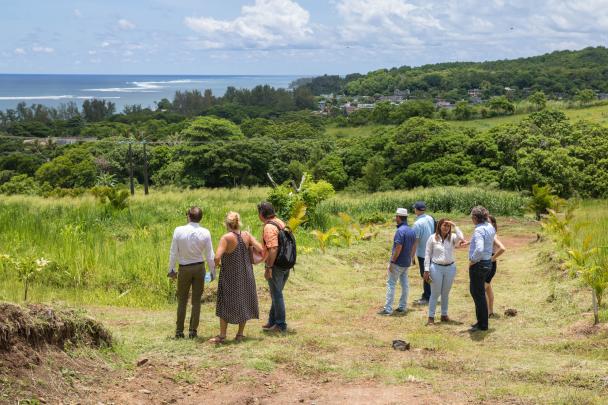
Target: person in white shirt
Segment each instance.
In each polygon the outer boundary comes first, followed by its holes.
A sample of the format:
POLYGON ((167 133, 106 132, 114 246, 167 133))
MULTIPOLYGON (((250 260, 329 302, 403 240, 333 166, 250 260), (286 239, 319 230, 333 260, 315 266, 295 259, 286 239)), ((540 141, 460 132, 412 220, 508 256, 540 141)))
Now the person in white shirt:
POLYGON ((429 304, 429 312, 427 324, 433 324, 437 302, 441 294, 441 322, 447 322, 451 321, 448 315, 449 294, 455 277, 456 271, 454 252, 455 247, 460 245, 466 243, 463 234, 454 222, 444 219, 440 219, 437 224, 436 230, 435 234, 428 238, 426 245, 424 262, 425 268, 423 277, 425 281, 430 282, 431 288, 431 294, 429 304), (455 235, 451 234, 454 227, 455 235))
POLYGON ((210 232, 199 224, 202 217, 202 210, 198 207, 191 207, 187 212, 188 225, 177 227, 174 231, 170 250, 169 269, 168 277, 173 279, 177 278, 177 297, 178 301, 176 331, 175 338, 184 338, 184 326, 187 304, 190 288, 192 288, 192 307, 189 328, 189 338, 196 338, 200 315, 201 299, 204 287, 205 271, 205 260, 213 277, 215 272, 214 254, 210 232), (179 268, 176 273, 175 265, 179 263, 179 268))

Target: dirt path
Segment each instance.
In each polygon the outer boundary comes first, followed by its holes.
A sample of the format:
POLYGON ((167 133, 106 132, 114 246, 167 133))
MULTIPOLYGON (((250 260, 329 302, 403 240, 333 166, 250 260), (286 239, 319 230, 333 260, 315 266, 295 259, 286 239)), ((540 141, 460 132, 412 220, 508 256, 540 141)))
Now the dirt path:
POLYGON ((415 381, 400 385, 386 385, 371 381, 359 381, 355 383, 339 383, 327 379, 319 381, 306 379, 298 379, 286 371, 278 370, 272 373, 262 373, 237 367, 224 367, 189 376, 189 381, 175 381, 174 377, 184 365, 157 365, 151 362, 135 370, 134 376, 116 382, 100 392, 98 401, 107 404, 197 404, 204 403, 227 404, 368 404, 458 404, 467 402, 465 398, 459 395, 448 397, 434 393, 427 385, 415 381))

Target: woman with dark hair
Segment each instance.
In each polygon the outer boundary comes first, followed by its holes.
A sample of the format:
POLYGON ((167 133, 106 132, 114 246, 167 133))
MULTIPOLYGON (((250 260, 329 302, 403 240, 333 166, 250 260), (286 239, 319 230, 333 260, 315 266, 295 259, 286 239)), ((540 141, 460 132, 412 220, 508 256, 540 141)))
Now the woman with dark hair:
POLYGON ((454 248, 465 242, 463 234, 454 222, 448 220, 444 218, 438 221, 435 231, 435 234, 430 237, 426 243, 424 280, 430 283, 431 287, 431 294, 429 304, 429 312, 427 325, 434 323, 434 319, 437 302, 441 294, 441 321, 446 322, 450 321, 448 314, 449 294, 455 277, 456 271, 454 252, 454 248), (455 235, 451 234, 454 229, 455 235))
MULTIPOLYGON (((497 265, 497 258, 504 253, 507 249, 495 235, 493 245, 493 252, 491 260, 492 262, 492 267, 488 275, 485 280, 485 289, 487 301, 489 317, 494 317, 493 309, 494 299, 494 293, 492 287, 491 282, 493 278, 496 273, 497 265)), ((497 225, 496 218, 490 215, 489 219, 497 234, 497 225)))

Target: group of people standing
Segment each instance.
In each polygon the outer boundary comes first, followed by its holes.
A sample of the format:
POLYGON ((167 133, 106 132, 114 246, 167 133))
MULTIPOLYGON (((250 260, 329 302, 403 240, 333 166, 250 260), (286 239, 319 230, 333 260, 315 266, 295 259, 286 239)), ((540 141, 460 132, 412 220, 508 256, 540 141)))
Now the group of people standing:
POLYGON ((458 247, 469 245, 469 269, 470 293, 474 301, 477 321, 471 328, 471 332, 488 330, 488 318, 494 316, 493 311, 494 296, 491 283, 496 271, 496 259, 507 250, 496 236, 497 227, 495 218, 490 215, 487 209, 481 206, 474 207, 471 212, 471 219, 475 227, 470 241, 466 240, 461 230, 453 221, 443 218, 436 222, 434 218, 426 213, 426 204, 421 200, 412 205, 416 215, 416 219, 412 227, 408 227, 408 211, 404 208, 397 208, 395 215, 397 230, 394 236, 392 253, 388 268, 386 302, 379 315, 389 315, 393 314, 393 304, 397 280, 399 280, 402 290, 397 312, 406 312, 409 288, 408 275, 408 268, 418 262, 421 277, 423 281, 423 292, 421 298, 414 302, 419 305, 428 305, 428 325, 435 323, 436 304, 441 296, 441 322, 449 322, 449 294, 456 275, 455 255, 454 250, 458 247))
POLYGON ((217 250, 214 254, 210 232, 200 225, 202 210, 198 207, 191 207, 186 213, 188 223, 175 229, 171 245, 168 277, 177 280, 177 294, 178 306, 175 338, 185 338, 184 330, 187 302, 191 291, 192 308, 189 326, 189 338, 196 338, 200 315, 201 300, 205 281, 206 264, 213 280, 217 268, 221 266, 218 283, 216 313, 220 320, 220 331, 218 335, 210 339, 211 343, 221 344, 226 340, 228 323, 238 325, 235 341, 244 340, 244 329, 248 320, 260 318, 253 264, 265 262, 265 278, 268 282, 272 303, 269 311, 268 322, 261 328, 268 332, 277 331, 284 332, 287 328, 283 290, 291 269, 281 267, 275 264, 279 245, 279 232, 286 227, 283 221, 277 218, 272 204, 265 202, 258 205, 258 215, 262 225, 262 244, 250 233, 241 230, 242 226, 240 215, 236 212, 229 212, 225 218, 226 233, 220 238, 217 250))
MULTIPOLYGON (((220 238, 218 248, 214 253, 210 231, 201 226, 202 210, 198 207, 191 207, 187 212, 187 224, 175 228, 171 245, 168 277, 177 280, 177 317, 175 338, 185 338, 184 327, 188 297, 191 293, 192 306, 188 337, 196 339, 200 316, 201 301, 205 280, 206 264, 213 280, 217 268, 221 266, 217 291, 216 314, 220 321, 220 332, 209 341, 218 344, 226 341, 228 324, 239 325, 234 340, 244 340, 244 329, 248 320, 260 318, 253 264, 265 262, 264 276, 268 283, 271 299, 268 322, 261 328, 265 331, 285 332, 287 328, 283 291, 291 269, 276 265, 280 235, 286 224, 277 217, 271 203, 265 202, 258 205, 258 215, 262 225, 262 244, 250 233, 243 231, 240 216, 237 212, 229 212, 225 218, 226 233, 220 238)), ((459 227, 453 222, 444 218, 437 221, 426 213, 426 204, 420 200, 413 205, 416 217, 413 227, 408 227, 408 211, 404 208, 397 208, 395 218, 397 224, 388 271, 386 303, 379 315, 391 315, 397 281, 401 283, 402 291, 396 312, 406 312, 409 287, 407 270, 417 262, 423 282, 423 294, 416 304, 429 306, 427 324, 434 324, 437 302, 441 296, 441 322, 449 322, 449 295, 456 273, 454 249, 469 244, 469 268, 470 292, 475 304, 477 323, 472 326, 471 331, 488 330, 488 317, 493 315, 493 294, 491 282, 496 270, 496 260, 506 249, 496 236, 496 221, 483 206, 472 208, 471 218, 475 227, 471 240, 467 241, 459 227)))

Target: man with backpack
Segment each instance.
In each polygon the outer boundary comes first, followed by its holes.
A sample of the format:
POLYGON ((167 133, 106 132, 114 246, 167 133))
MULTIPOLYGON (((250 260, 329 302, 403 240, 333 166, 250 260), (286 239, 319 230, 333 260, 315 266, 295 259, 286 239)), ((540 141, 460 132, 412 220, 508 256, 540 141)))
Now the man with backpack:
POLYGON ((268 282, 272 302, 269 313, 268 323, 262 326, 263 331, 273 332, 276 331, 283 332, 287 331, 286 315, 283 291, 285 285, 288 279, 291 269, 295 263, 296 253, 293 235, 282 220, 276 217, 275 210, 271 203, 267 202, 263 202, 257 206, 260 221, 263 223, 263 241, 265 264, 265 278, 268 282))

